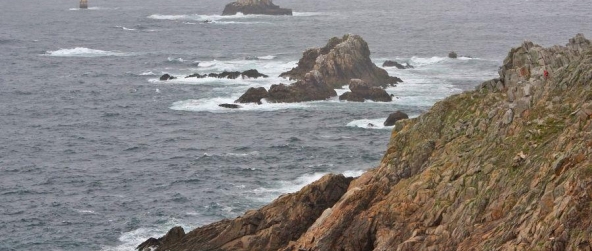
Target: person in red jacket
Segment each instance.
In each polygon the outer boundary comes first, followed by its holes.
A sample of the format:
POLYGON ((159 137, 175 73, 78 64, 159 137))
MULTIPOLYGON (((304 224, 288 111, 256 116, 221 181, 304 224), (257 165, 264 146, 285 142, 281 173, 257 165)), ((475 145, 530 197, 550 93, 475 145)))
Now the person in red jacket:
POLYGON ((547 80, 549 76, 549 72, 546 70, 544 70, 544 74, 545 80, 547 80))

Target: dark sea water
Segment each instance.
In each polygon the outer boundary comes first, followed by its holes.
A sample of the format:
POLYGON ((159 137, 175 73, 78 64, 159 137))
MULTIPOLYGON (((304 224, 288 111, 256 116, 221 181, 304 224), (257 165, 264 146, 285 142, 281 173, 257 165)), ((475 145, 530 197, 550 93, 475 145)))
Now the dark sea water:
POLYGON ((478 83, 496 76, 498 67, 508 51, 526 39, 545 45, 562 44, 579 32, 592 37, 592 3, 588 0, 446 0, 391 1, 381 0, 303 0, 299 1, 275 0, 276 4, 295 10, 294 17, 243 16, 219 17, 226 2, 215 0, 141 0, 113 1, 89 0, 90 10, 77 10, 77 0, 32 1, 28 0, 1 0, 0 9, 0 250, 130 250, 147 237, 163 235, 171 226, 180 225, 188 229, 225 218, 234 217, 270 202, 282 193, 293 192, 329 172, 356 176, 378 164, 387 144, 391 128, 368 128, 369 123, 380 125, 389 113, 400 110, 417 117, 434 103, 450 95, 474 88, 478 83), (386 90, 399 98, 390 103, 351 103, 334 100, 293 104, 250 105, 240 110, 226 110, 216 105, 234 101, 249 87, 289 82, 276 76, 293 67, 306 48, 324 46, 329 38, 347 33, 360 34, 369 44, 374 62, 379 65, 388 59, 411 63, 417 68, 410 70, 387 69, 390 74, 401 77, 406 83, 386 90), (272 77, 265 79, 252 80, 184 79, 167 82, 156 81, 164 72, 179 76, 228 70, 247 70, 253 68, 272 77), (466 57, 455 60, 445 58, 451 49, 466 57))

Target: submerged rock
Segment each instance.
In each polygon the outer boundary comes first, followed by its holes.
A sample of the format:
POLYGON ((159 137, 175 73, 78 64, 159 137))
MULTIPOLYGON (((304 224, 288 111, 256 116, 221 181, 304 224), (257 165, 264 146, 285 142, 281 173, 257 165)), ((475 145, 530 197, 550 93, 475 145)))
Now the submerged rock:
POLYGON ((388 102, 392 101, 392 97, 383 89, 379 87, 374 87, 363 81, 359 79, 352 79, 349 84, 349 88, 352 92, 347 92, 343 94, 339 97, 340 100, 344 100, 356 102, 363 102, 366 100, 370 100, 378 102, 388 102))
POLYGON ((239 0, 232 3, 227 4, 224 9, 222 15, 235 15, 240 12, 246 15, 254 14, 261 15, 292 15, 292 10, 290 9, 281 8, 273 3, 272 0, 239 0))
POLYGON ((361 79, 370 85, 384 87, 402 82, 399 78, 389 76, 385 70, 378 67, 370 60, 370 51, 368 45, 360 36, 348 34, 340 38, 335 37, 330 39, 326 46, 322 48, 309 49, 304 52, 302 58, 298 61, 298 66, 287 72, 282 73, 280 77, 298 80, 303 79, 306 74, 313 70, 317 71, 321 74, 327 85, 337 89, 349 83, 350 79, 361 79))
POLYGON ((235 104, 220 104, 219 107, 227 108, 232 109, 236 109, 243 108, 239 105, 235 104))
POLYGON ((394 126, 397 121, 409 118, 407 114, 403 112, 399 111, 397 111, 395 112, 390 114, 389 116, 384 123, 384 126, 394 126))

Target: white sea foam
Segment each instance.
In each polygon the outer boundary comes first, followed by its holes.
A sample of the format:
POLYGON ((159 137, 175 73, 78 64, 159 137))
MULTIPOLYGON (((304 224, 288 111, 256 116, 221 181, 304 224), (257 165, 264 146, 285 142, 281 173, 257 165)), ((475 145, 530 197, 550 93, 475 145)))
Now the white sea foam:
POLYGON ((95 57, 116 56, 128 56, 131 54, 126 53, 110 51, 99 50, 82 47, 78 47, 70 49, 62 49, 54 51, 47 51, 45 55, 57 57, 95 57))
POLYGON ((444 61, 448 59, 444 57, 436 57, 426 58, 416 57, 414 56, 409 60, 411 65, 415 67, 419 67, 429 65, 436 64, 444 61))
MULTIPOLYGON (((266 16, 262 15, 244 15, 240 13, 232 16, 214 15, 201 15, 197 14, 183 15, 167 15, 155 14, 148 16, 148 18, 158 20, 184 21, 195 21, 203 23, 222 24, 243 24, 266 23, 270 22, 256 21, 252 21, 256 19, 258 20, 266 16)), ((198 24, 196 23, 190 23, 193 24, 198 24)))
POLYGON ((347 177, 358 177, 365 173, 367 171, 361 170, 350 170, 343 172, 343 175, 347 177))
POLYGON ((152 71, 146 71, 140 74, 138 75, 143 76, 156 76, 157 74, 152 71))
POLYGON ((242 107, 239 109, 232 109, 220 107, 219 104, 232 104, 239 97, 227 98, 219 97, 217 98, 179 101, 172 104, 170 109, 184 111, 202 112, 223 113, 235 112, 252 111, 272 111, 288 109, 300 109, 308 107, 310 105, 306 103, 263 103, 262 105, 252 104, 237 104, 242 107))
POLYGON ((168 56, 167 61, 171 62, 175 62, 182 63, 186 61, 184 59, 179 57, 180 58, 169 57, 168 56))
POLYGON ((263 56, 257 57, 258 59, 265 60, 271 60, 276 58, 276 56, 272 55, 266 55, 268 56, 263 56))
MULTIPOLYGON (((300 190, 304 187, 318 180, 329 173, 325 172, 317 172, 315 173, 310 173, 304 174, 291 181, 278 181, 273 187, 269 188, 263 188, 263 187, 255 189, 253 192, 257 197, 252 198, 258 201, 269 203, 281 195, 296 192, 300 190)), ((366 171, 360 170, 347 170, 341 173, 348 177, 357 177, 363 174, 366 171)))
POLYGON ((378 119, 365 119, 355 120, 347 124, 348 127, 355 127, 369 129, 391 129, 394 127, 390 126, 384 126, 384 122, 387 118, 380 118, 378 119))
POLYGON ((197 159, 205 158, 216 157, 235 158, 243 158, 248 157, 259 156, 260 153, 257 151, 251 151, 253 152, 243 153, 229 153, 217 154, 213 154, 205 153, 200 157, 197 159))
POLYGON ((91 210, 85 210, 79 209, 75 209, 75 211, 81 214, 98 214, 95 211, 91 210))
POLYGON ((118 28, 126 31, 135 31, 138 29, 129 28, 122 26, 117 26, 114 28, 118 28))
POLYGON ((157 227, 146 227, 123 233, 118 239, 120 243, 118 246, 105 246, 101 247, 101 251, 127 251, 134 250, 140 244, 145 241, 149 238, 157 236, 161 236, 173 227, 181 225, 185 229, 192 229, 191 226, 181 223, 174 219, 172 219, 164 224, 157 227))

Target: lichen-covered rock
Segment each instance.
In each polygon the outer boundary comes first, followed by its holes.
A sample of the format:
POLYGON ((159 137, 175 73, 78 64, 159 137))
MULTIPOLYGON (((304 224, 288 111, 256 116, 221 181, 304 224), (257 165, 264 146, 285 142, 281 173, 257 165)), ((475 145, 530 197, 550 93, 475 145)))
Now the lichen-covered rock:
POLYGON ((349 88, 352 92, 347 92, 343 94, 339 97, 340 100, 344 100, 356 102, 363 102, 366 100, 370 100, 378 102, 388 102, 392 101, 392 97, 383 89, 379 87, 374 87, 363 81, 359 79, 350 80, 349 88))
POLYGON ((198 228, 184 235, 176 234, 174 239, 169 237, 172 230, 165 237, 158 239, 152 238, 138 247, 140 251, 146 251, 154 247, 156 251, 173 250, 177 251, 184 250, 197 250, 204 251, 215 250, 219 251, 230 250, 261 251, 275 251, 287 245, 289 241, 295 240, 313 224, 315 220, 321 216, 324 211, 331 207, 340 199, 347 189, 352 178, 347 178, 342 175, 327 175, 319 180, 305 187, 299 192, 282 196, 261 209, 249 211, 242 216, 232 220, 225 220, 198 228))
POLYGON ((317 71, 312 71, 307 73, 304 79, 300 80, 293 84, 289 85, 280 84, 278 85, 272 85, 269 90, 267 99, 269 102, 280 103, 290 103, 310 101, 321 100, 325 100, 331 97, 337 96, 336 92, 333 88, 326 84, 321 74, 317 71))
POLYGON ((326 83, 334 88, 340 88, 348 83, 352 79, 361 79, 373 86, 387 87, 403 81, 398 78, 389 76, 385 70, 378 67, 370 60, 370 51, 367 43, 359 36, 350 34, 339 38, 335 37, 330 39, 325 47, 306 50, 298 63, 298 66, 287 72, 281 73, 281 77, 299 80, 303 79, 306 74, 313 70, 318 71, 323 77, 326 83))
POLYGON ((290 9, 281 8, 273 3, 272 0, 239 0, 232 3, 227 4, 224 9, 222 15, 235 15, 240 12, 246 15, 254 14, 261 15, 292 15, 292 10, 290 9))

